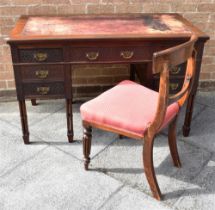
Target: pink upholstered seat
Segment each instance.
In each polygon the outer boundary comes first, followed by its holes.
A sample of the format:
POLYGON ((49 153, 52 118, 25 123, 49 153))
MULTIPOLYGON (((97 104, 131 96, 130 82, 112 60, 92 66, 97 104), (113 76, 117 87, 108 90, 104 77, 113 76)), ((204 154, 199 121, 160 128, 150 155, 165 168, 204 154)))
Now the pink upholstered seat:
MULTIPOLYGON (((91 123, 95 123, 101 125, 124 132, 128 132, 138 136, 143 137, 149 123, 153 121, 156 113, 157 104, 158 100, 158 92, 156 92, 129 80, 125 80, 114 87, 95 98, 84 104, 80 107, 81 115, 83 120, 91 123)), ((176 102, 168 106, 164 122, 161 128, 164 128, 175 116, 179 110, 179 106, 177 102, 176 102)))

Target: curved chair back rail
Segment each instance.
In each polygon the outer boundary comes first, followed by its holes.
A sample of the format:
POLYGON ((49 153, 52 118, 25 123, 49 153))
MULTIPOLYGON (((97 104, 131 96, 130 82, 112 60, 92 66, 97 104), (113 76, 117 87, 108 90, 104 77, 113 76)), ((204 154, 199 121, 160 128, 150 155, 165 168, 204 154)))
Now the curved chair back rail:
POLYGON ((160 73, 159 96, 157 110, 154 122, 150 125, 157 131, 159 130, 163 122, 168 104, 172 103, 177 101, 181 108, 188 97, 193 84, 193 79, 195 76, 195 68, 196 52, 194 48, 195 43, 199 37, 193 34, 189 41, 182 44, 162 51, 156 52, 153 55, 153 68, 152 70, 154 74, 160 73), (181 91, 175 94, 176 95, 169 96, 169 75, 170 69, 187 61, 187 65, 185 74, 184 81, 181 91))

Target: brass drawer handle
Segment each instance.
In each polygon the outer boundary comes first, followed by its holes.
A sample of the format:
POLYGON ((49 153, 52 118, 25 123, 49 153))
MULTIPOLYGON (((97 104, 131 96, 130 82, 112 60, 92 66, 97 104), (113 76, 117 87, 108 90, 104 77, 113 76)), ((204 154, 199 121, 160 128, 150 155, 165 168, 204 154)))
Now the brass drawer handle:
POLYGON ((175 89, 176 91, 179 85, 178 83, 170 83, 170 89, 174 91, 175 89))
POLYGON ((87 54, 86 52, 86 57, 90 60, 96 60, 98 58, 99 54, 99 52, 88 52, 87 54))
POLYGON ((50 87, 37 87, 37 92, 42 95, 47 95, 49 93, 50 89, 50 87))
POLYGON ((133 57, 134 53, 133 51, 122 51, 120 54, 120 56, 124 58, 125 59, 131 59, 133 57))
POLYGON ((48 56, 47 53, 39 52, 38 52, 34 54, 34 59, 39 62, 45 61, 46 60, 48 56))
POLYGON ((36 77, 41 78, 39 79, 43 79, 47 78, 49 73, 48 70, 40 70, 35 72, 36 77))
POLYGON ((179 67, 175 67, 171 69, 171 73, 174 74, 178 74, 181 70, 181 68, 179 67))

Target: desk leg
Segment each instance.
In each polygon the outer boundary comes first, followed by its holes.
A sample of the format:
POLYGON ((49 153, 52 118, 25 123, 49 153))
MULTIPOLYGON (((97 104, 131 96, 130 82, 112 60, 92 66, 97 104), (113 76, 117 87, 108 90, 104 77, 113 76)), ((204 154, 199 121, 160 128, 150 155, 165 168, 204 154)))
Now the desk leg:
POLYGON ((185 137, 189 136, 190 130, 191 125, 192 117, 193 110, 195 97, 197 90, 200 73, 202 60, 203 53, 204 47, 205 42, 198 42, 195 44, 195 48, 197 52, 196 67, 196 71, 195 78, 192 90, 191 89, 191 93, 188 99, 186 110, 186 113, 183 128, 183 133, 184 137, 185 137))
POLYGON ((153 83, 152 66, 152 62, 147 62, 149 63, 133 64, 131 65, 131 69, 135 69, 133 71, 136 73, 137 77, 142 85, 143 85, 149 88, 153 88, 153 83))
POLYGON ((66 107, 67 123, 67 128, 68 130, 67 134, 69 143, 72 143, 73 141, 73 120, 72 105, 72 99, 66 99, 66 107))
POLYGON ((31 99, 31 103, 33 107, 34 106, 38 105, 36 101, 36 99, 31 99))
POLYGON ((130 79, 131 81, 135 81, 135 68, 136 70, 135 64, 131 64, 130 67, 130 79))
POLYGON ((184 137, 190 136, 189 135, 190 131, 190 127, 192 119, 193 108, 194 104, 195 94, 192 94, 188 99, 186 110, 186 112, 183 128, 183 133, 184 137))
POLYGON ((152 66, 152 62, 147 62, 147 64, 144 76, 144 85, 149 88, 152 89, 153 89, 153 81, 152 66))
POLYGON ((25 100, 19 100, 19 106, 21 121, 23 135, 23 139, 25 144, 29 144, 29 136, 28 123, 27 116, 26 107, 25 100))

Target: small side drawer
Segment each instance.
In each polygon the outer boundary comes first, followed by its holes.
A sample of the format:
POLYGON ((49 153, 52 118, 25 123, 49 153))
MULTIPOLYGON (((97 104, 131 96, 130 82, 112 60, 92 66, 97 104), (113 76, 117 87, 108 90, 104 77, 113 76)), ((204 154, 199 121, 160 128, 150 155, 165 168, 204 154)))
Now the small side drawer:
MULTIPOLYGON (((183 78, 178 79, 172 78, 171 80, 170 78, 169 87, 169 94, 174 94, 180 91, 182 88, 184 80, 183 78)), ((157 92, 159 89, 159 80, 157 77, 154 81, 154 87, 157 92)))
POLYGON ((32 96, 35 97, 35 96, 39 98, 44 98, 47 96, 62 96, 62 98, 65 94, 65 92, 64 83, 62 82, 47 83, 43 82, 45 83, 27 83, 23 84, 23 89, 25 97, 26 98, 31 98, 32 96))
POLYGON ((30 49, 19 49, 19 54, 20 62, 25 63, 35 63, 52 62, 59 62, 63 60, 63 56, 62 49, 58 48, 34 48, 30 49))
POLYGON ((169 90, 170 94, 174 94, 178 92, 182 89, 183 83, 184 80, 182 79, 170 79, 169 88, 169 90))
POLYGON ((185 75, 186 67, 186 63, 182 63, 184 64, 181 64, 175 67, 170 70, 170 75, 175 76, 184 76, 185 75))
POLYGON ((20 67, 21 75, 23 81, 26 82, 34 80, 42 81, 49 80, 60 81, 64 81, 64 69, 63 65, 59 65, 55 64, 56 65, 42 65, 26 66, 22 66, 20 67))

